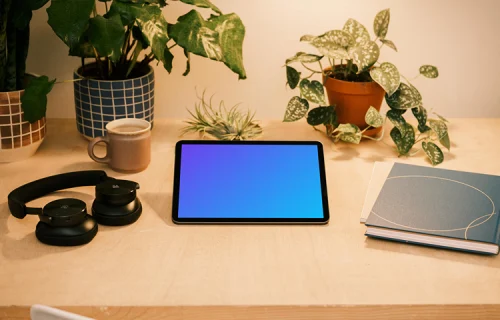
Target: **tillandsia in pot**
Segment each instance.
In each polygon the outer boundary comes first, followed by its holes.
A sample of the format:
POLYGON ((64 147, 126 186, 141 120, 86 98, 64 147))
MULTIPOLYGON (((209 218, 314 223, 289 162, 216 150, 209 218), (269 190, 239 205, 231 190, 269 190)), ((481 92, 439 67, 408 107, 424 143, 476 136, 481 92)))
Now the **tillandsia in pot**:
POLYGON ((26 63, 28 55, 30 36, 30 23, 32 15, 32 11, 40 9, 48 0, 28 0, 24 1, 8 0, 1 0, 0 5, 0 162, 8 162, 22 160, 34 154, 44 139, 45 135, 45 119, 47 104, 47 95, 54 85, 54 81, 50 81, 46 76, 36 76, 26 72, 26 63))
POLYGON ((115 118, 126 117, 146 118, 152 122, 154 99, 154 79, 152 63, 161 63, 168 72, 172 72, 174 56, 172 49, 177 46, 182 49, 181 57, 186 61, 185 77, 190 71, 190 55, 200 56, 223 63, 241 79, 246 79, 242 50, 245 33, 245 27, 236 13, 223 14, 221 10, 208 0, 74 0, 51 0, 51 4, 47 11, 49 24, 55 33, 69 48, 69 55, 81 57, 81 66, 75 73, 75 88, 75 99, 80 133, 89 136, 100 135, 107 122, 115 118), (179 1, 185 4, 210 10, 212 15, 206 20, 195 7, 174 22, 168 22, 163 15, 163 10, 168 10, 168 5, 179 1))
MULTIPOLYGON (((358 144, 363 138, 382 141, 384 124, 388 118, 393 126, 389 134, 395 145, 395 149, 400 156, 413 155, 423 149, 433 165, 443 162, 444 156, 438 143, 450 150, 450 141, 446 124, 447 120, 435 113, 436 118, 429 117, 421 95, 417 89, 405 76, 401 75, 396 66, 389 62, 379 61, 380 50, 384 47, 397 51, 396 45, 386 37, 388 32, 390 19, 390 8, 377 13, 373 23, 373 29, 375 36, 373 40, 365 26, 353 19, 348 19, 342 29, 328 31, 318 36, 304 35, 299 40, 313 46, 318 52, 313 54, 300 51, 286 61, 287 84, 292 89, 299 89, 299 95, 291 98, 286 109, 284 122, 296 121, 306 117, 308 123, 314 127, 323 125, 327 135, 336 142, 341 141, 358 144), (406 120, 404 116, 411 113, 416 119, 416 127, 406 120), (389 109, 384 115, 380 113, 381 105, 384 97, 389 109), (374 129, 382 130, 382 134, 377 138, 368 133, 374 129), (302 66, 305 71, 298 71, 293 65, 302 66), (321 75, 321 81, 311 79, 316 75, 321 75), (316 108, 310 108, 310 104, 318 104, 316 108), (328 103, 324 97, 327 90, 328 103), (350 100, 354 95, 358 100, 350 100)), ((439 75, 437 67, 430 65, 421 65, 418 76, 434 79, 439 75)))

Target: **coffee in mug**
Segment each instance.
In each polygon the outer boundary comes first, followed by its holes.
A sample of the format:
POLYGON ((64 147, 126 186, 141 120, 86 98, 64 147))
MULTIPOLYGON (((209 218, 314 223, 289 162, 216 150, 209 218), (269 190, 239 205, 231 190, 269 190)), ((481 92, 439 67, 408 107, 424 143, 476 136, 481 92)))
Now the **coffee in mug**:
POLYGON ((107 163, 112 169, 116 171, 133 173, 145 170, 149 166, 151 155, 151 125, 148 121, 141 119, 127 118, 111 121, 106 125, 107 135, 102 137, 97 137, 90 141, 88 148, 88 155, 95 161, 101 163, 107 163), (106 155, 103 157, 97 157, 94 152, 94 146, 100 142, 106 143, 106 155))

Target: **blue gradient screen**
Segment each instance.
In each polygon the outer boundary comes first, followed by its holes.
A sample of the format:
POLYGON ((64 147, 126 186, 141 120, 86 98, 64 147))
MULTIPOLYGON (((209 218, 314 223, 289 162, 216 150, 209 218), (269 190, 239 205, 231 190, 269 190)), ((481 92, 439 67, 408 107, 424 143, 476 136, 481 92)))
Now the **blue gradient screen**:
POLYGON ((204 144, 183 144, 181 148, 180 171, 178 201, 178 218, 243 219, 319 219, 324 218, 318 149, 317 145, 280 145, 204 144))

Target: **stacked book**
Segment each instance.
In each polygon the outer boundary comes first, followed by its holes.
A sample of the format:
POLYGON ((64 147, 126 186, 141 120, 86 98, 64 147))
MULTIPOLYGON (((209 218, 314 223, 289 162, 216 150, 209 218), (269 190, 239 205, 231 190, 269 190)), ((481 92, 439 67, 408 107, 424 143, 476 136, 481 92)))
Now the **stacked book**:
POLYGON ((499 213, 500 207, 500 176, 491 175, 396 163, 375 162, 360 221, 366 225, 366 236, 376 238, 401 242, 491 255, 499 253, 500 237, 499 213))

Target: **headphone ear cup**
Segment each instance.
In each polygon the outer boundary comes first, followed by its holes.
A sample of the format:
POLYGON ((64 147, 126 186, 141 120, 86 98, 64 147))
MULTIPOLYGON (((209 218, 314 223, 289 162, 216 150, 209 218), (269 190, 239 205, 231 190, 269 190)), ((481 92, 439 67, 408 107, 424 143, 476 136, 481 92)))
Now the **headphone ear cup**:
POLYGON ((95 236, 98 230, 98 225, 93 217, 87 214, 83 222, 73 226, 55 227, 41 221, 37 224, 35 233, 38 240, 45 244, 57 246, 76 246, 89 243, 95 236))
POLYGON ((118 206, 116 205, 106 204, 98 201, 94 201, 92 208, 92 215, 97 222, 102 225, 113 226, 122 226, 131 224, 137 221, 141 215, 142 211, 142 205, 139 199, 135 198, 133 201, 125 205, 118 206))

